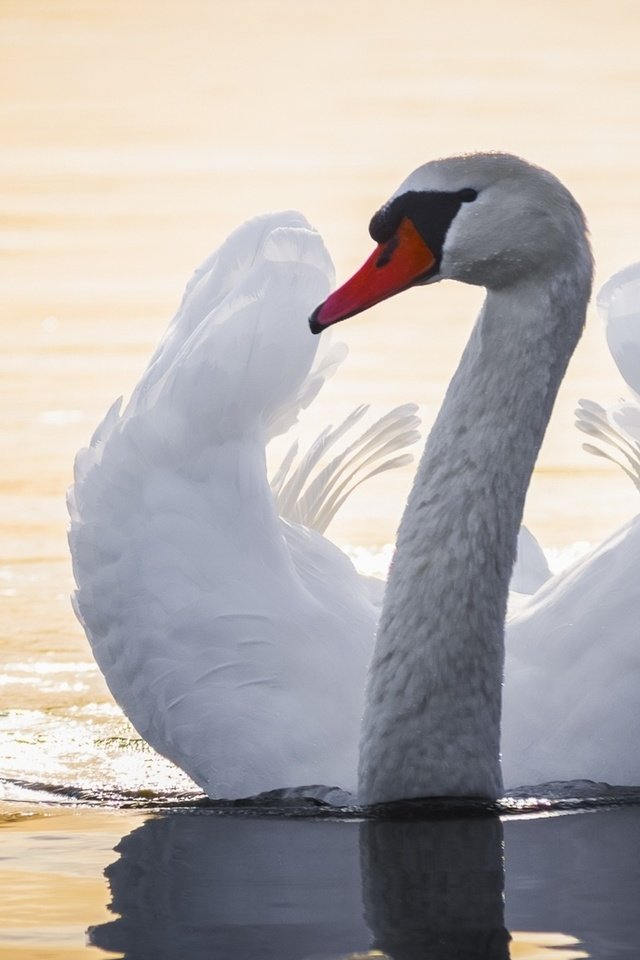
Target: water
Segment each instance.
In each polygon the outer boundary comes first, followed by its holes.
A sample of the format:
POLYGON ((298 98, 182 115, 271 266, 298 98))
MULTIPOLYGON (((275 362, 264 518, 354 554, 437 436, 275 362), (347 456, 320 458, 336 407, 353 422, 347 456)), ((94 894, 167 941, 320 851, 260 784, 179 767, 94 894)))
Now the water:
POLYGON ((640 938, 638 845, 640 841, 640 821, 634 808, 609 809, 589 814, 499 819, 495 816, 394 820, 279 819, 242 815, 231 817, 190 809, 168 815, 80 810, 73 813, 33 808, 2 824, 3 867, 0 878, 4 915, 1 956, 67 957, 78 955, 85 927, 90 945, 126 958, 233 958, 239 960, 362 960, 366 957, 505 960, 543 960, 591 957, 613 960, 636 957, 640 938), (107 884, 97 881, 103 868, 107 884))
MULTIPOLYGON (((470 149, 510 149, 555 170, 578 195, 590 219, 600 280, 638 255, 640 68, 637 56, 637 5, 632 1, 519 4, 455 2, 437 7, 417 0, 394 4, 269 2, 158 4, 149 0, 83 6, 72 0, 5 0, 0 9, 0 192, 3 221, 0 297, 3 467, 0 479, 0 894, 0 957, 45 960, 93 955, 323 958, 350 955, 506 957, 504 924, 512 931, 511 957, 620 957, 637 955, 638 809, 521 818, 362 823, 337 819, 230 817, 195 808, 191 782, 143 745, 112 702, 68 604, 72 582, 66 547, 64 496, 74 455, 116 394, 130 392, 196 264, 243 218, 264 210, 297 205, 323 231, 343 278, 368 254, 367 219, 409 170, 429 157, 470 149), (179 813, 151 812, 180 801, 179 813)), ((445 286, 413 292, 340 330, 352 351, 348 363, 301 425, 303 443, 364 399, 379 412, 396 403, 418 401, 427 426, 432 421, 480 300, 478 291, 445 286)), ((627 391, 610 361, 598 321, 592 315, 557 404, 527 504, 527 521, 546 547, 562 551, 577 541, 596 542, 637 511, 637 494, 619 471, 581 452, 571 413, 579 395, 607 404, 627 391)), ((393 535, 412 470, 375 480, 339 516, 329 532, 369 569, 393 535)))
MULTIPOLYGON (((493 960, 509 957, 507 925, 519 946, 537 939, 521 932, 547 923, 539 944, 553 944, 552 930, 563 929, 567 947, 574 937, 581 949, 596 957, 615 947, 615 940, 599 936, 597 925, 580 908, 582 890, 569 863, 589 847, 580 864, 607 887, 607 870, 598 866, 605 844, 584 844, 592 828, 588 817, 572 817, 515 825, 492 818, 435 820, 418 822, 306 823, 189 816, 148 820, 119 844, 119 858, 107 869, 112 901, 121 919, 91 929, 91 942, 133 957, 189 955, 292 960, 347 957, 377 950, 395 960, 425 956, 436 958, 480 957, 493 960), (182 892, 178 903, 169 894, 170 913, 163 913, 169 891, 160 865, 165 861, 181 865, 171 880, 182 892), (537 852, 534 872, 528 865, 528 847, 533 844, 537 852)), ((620 866, 614 916, 638 934, 640 924, 634 908, 639 876, 627 853, 620 866)), ((624 811, 602 814, 602 827, 609 844, 626 829, 624 811)))

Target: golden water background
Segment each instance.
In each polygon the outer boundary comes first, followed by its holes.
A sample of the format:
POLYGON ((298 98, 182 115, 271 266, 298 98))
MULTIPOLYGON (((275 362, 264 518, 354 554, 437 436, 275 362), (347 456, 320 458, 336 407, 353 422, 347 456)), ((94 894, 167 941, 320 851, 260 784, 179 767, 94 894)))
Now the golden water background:
MULTIPOLYGON (((216 2, 193 0, 184 3, 3 0, 0 119, 4 144, 0 158, 3 264, 0 304, 2 323, 3 438, 7 454, 2 481, 2 521, 10 527, 7 554, 62 555, 63 501, 73 455, 113 397, 129 391, 174 309, 191 270, 237 223, 259 211, 296 206, 321 230, 343 279, 369 251, 368 218, 409 170, 428 158, 463 150, 498 148, 516 152, 557 172, 580 198, 591 223, 599 280, 640 255, 640 70, 637 3, 615 0, 605 8, 593 2, 542 4, 400 2, 396 3, 216 2)), ((350 360, 310 418, 310 430, 366 399, 381 409, 391 403, 416 400, 431 423, 479 302, 480 292, 444 284, 438 289, 412 291, 339 329, 352 348, 350 360)), ((634 492, 621 475, 582 452, 571 411, 580 395, 608 403, 626 391, 611 362, 598 321, 593 316, 564 385, 530 496, 527 519, 545 545, 597 539, 636 509, 634 492)), ((392 540, 409 473, 401 480, 380 479, 339 521, 333 532, 342 542, 379 543, 392 540)))
MULTIPOLYGON (((590 221, 600 280, 640 255, 640 106, 639 9, 636 0, 537 2, 398 0, 308 2, 304 0, 173 0, 0 0, 0 69, 1 367, 0 588, 3 615, 0 648, 7 663, 40 656, 87 661, 87 648, 67 602, 72 579, 66 550, 64 497, 74 455, 114 397, 130 391, 170 317, 192 270, 241 220, 264 210, 297 207, 322 231, 341 279, 369 253, 368 218, 406 174, 427 159, 466 150, 499 149, 515 152, 556 172, 581 200, 590 221)), ((339 328, 352 354, 305 420, 303 438, 365 400, 378 411, 410 399, 419 402, 427 426, 433 420, 479 304, 481 292, 444 284, 410 292, 339 328)), ((608 354, 599 322, 592 314, 558 401, 528 499, 526 520, 545 546, 597 540, 638 510, 637 494, 621 472, 582 452, 571 411, 582 395, 606 404, 627 393, 608 354)), ((381 477, 355 497, 330 531, 338 542, 371 545, 392 541, 411 474, 381 477)), ((40 904, 58 901, 44 874, 37 892, 40 904)), ((46 956, 28 940, 11 956, 46 956)), ((12 691, 2 707, 24 706, 24 692, 12 691)), ((46 957, 68 956, 72 940, 63 937, 60 955, 52 944, 46 957)), ((86 697, 107 698, 96 677, 86 697)), ((75 925, 96 921, 78 905, 75 925)))

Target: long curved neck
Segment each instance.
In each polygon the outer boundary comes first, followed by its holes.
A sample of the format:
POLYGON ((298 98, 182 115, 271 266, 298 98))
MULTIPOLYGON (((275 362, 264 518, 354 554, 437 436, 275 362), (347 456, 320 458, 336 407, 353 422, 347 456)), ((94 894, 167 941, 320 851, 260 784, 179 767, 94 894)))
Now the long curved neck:
POLYGON ((367 803, 422 796, 478 796, 494 798, 501 794, 500 747, 501 688, 504 656, 504 624, 508 590, 527 487, 562 376, 582 330, 590 286, 587 277, 566 275, 553 277, 543 289, 531 283, 489 293, 427 443, 400 526, 369 678, 360 752, 360 800, 367 803))

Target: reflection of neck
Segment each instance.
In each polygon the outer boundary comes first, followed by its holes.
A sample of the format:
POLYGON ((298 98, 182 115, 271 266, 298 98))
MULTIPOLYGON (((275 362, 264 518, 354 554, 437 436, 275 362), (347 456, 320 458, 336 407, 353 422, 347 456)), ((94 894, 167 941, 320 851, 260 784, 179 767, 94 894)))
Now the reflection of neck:
POLYGON ((504 960, 509 958, 509 936, 503 921, 502 826, 497 818, 400 822, 388 821, 370 821, 362 824, 360 833, 363 894, 366 921, 374 937, 374 947, 395 960, 504 960))
POLYGON ((504 621, 508 588, 526 491, 559 384, 582 328, 587 297, 576 282, 562 284, 557 279, 546 288, 531 284, 489 293, 431 433, 401 522, 370 674, 361 745, 360 799, 367 803, 412 797, 445 795, 496 797, 502 792, 499 750, 504 621))

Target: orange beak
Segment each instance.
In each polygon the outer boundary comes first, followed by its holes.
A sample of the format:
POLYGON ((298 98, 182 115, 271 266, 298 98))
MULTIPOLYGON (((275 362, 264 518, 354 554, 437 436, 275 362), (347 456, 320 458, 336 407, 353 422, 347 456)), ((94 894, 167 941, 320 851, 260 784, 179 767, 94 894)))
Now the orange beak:
POLYGON ((316 334, 331 325, 354 315, 408 288, 425 276, 436 265, 436 257, 424 241, 412 222, 405 217, 392 237, 378 247, 355 275, 327 298, 314 312, 309 321, 311 332, 316 334))

